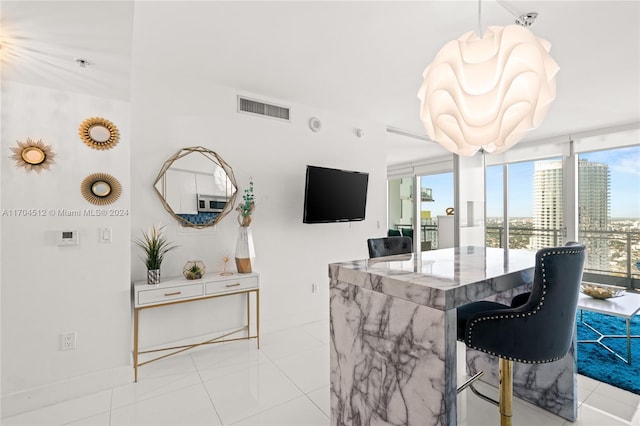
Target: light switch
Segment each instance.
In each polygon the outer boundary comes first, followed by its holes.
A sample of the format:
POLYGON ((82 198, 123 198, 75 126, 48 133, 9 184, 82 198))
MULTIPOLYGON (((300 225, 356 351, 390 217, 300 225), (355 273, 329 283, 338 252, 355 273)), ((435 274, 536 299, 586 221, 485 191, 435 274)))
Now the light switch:
POLYGON ((112 241, 112 228, 106 227, 102 228, 100 228, 100 242, 103 243, 111 243, 112 241))

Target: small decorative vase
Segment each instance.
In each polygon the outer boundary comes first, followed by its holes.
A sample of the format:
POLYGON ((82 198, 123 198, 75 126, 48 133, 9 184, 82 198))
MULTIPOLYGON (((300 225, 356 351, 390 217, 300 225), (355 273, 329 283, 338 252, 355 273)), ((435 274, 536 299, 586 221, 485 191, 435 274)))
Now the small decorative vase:
POLYGON ((244 216, 241 214, 237 216, 237 218, 239 223, 241 227, 246 227, 250 226, 252 220, 252 216, 249 214, 248 214, 244 216))
POLYGON ((147 270, 147 283, 150 285, 155 285, 160 283, 160 277, 161 277, 160 273, 160 269, 156 269, 152 270, 147 270))
POLYGON ((191 260, 186 262, 183 268, 183 274, 186 278, 190 280, 201 279, 204 275, 206 271, 206 268, 204 264, 201 260, 191 260))
POLYGON ((240 226, 237 240, 235 256, 236 266, 239 273, 248 273, 252 272, 252 264, 255 260, 255 252, 251 230, 249 226, 240 226))

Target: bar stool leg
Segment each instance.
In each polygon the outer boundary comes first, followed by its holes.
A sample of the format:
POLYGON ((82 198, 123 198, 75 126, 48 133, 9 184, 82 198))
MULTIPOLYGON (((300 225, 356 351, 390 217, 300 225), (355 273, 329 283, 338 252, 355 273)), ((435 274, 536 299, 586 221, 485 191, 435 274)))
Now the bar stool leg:
POLYGON ((500 377, 499 392, 499 400, 500 422, 500 426, 512 426, 512 410, 513 388, 513 361, 501 358, 499 360, 499 373, 500 377))

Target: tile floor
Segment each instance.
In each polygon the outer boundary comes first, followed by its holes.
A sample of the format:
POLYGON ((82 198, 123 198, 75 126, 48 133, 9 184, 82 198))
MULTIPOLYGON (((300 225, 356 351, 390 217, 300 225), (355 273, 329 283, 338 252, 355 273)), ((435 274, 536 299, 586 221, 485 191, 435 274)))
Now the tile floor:
MULTIPOLYGON (((240 341, 212 346, 173 357, 141 367, 139 381, 109 390, 0 420, 2 425, 256 425, 329 425, 329 343, 327 322, 318 322, 261 336, 262 349, 256 350, 254 341, 240 341)), ((579 375, 579 414, 576 426, 597 426, 640 425, 640 396, 610 386, 579 375)), ((499 423, 497 409, 466 390, 459 397, 459 424, 470 426, 495 425, 499 423)), ((569 425, 573 424, 526 403, 514 400, 514 426, 569 425)))

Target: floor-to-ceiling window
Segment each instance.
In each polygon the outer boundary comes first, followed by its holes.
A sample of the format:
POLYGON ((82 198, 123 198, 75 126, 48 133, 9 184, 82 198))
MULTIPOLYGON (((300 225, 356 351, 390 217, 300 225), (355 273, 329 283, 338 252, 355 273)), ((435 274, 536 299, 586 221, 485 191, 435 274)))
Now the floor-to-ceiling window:
POLYGON ((410 235, 413 225, 413 220, 415 208, 414 204, 413 187, 414 177, 402 177, 388 180, 388 230, 387 234, 391 236, 396 235, 402 235, 403 230, 405 235, 410 235))
MULTIPOLYGON (((450 172, 420 176, 421 187, 424 194, 429 196, 423 198, 421 205, 421 217, 422 237, 423 247, 434 249, 440 247, 438 227, 439 223, 447 219, 447 209, 452 209, 454 204, 453 173, 450 172)), ((440 232, 442 239, 450 237, 453 242, 453 235, 449 235, 445 236, 440 232)))
POLYGON ((486 207, 487 211, 486 244, 492 247, 503 247, 506 234, 510 248, 516 248, 536 250, 542 248, 561 244, 563 240, 562 228, 563 172, 561 159, 555 158, 534 161, 514 163, 507 166, 495 165, 486 168, 486 207), (507 170, 507 194, 508 206, 506 219, 504 213, 504 175, 507 170), (508 228, 504 226, 505 220, 508 224, 508 228))
MULTIPOLYGON (((447 215, 447 209, 453 207, 453 172, 426 175, 417 177, 420 184, 419 225, 419 232, 414 232, 414 216, 416 209, 414 201, 414 183, 417 179, 413 176, 388 179, 388 235, 402 235, 409 236, 413 239, 420 238, 420 246, 422 250, 434 249, 439 247, 438 232, 438 219, 447 215)), ((453 228, 448 236, 453 242, 453 228)))
POLYGON ((585 270, 590 280, 631 286, 632 280, 640 280, 640 147, 634 146, 624 148, 612 149, 581 153, 578 157, 578 215, 579 239, 587 246, 587 258, 585 270))

